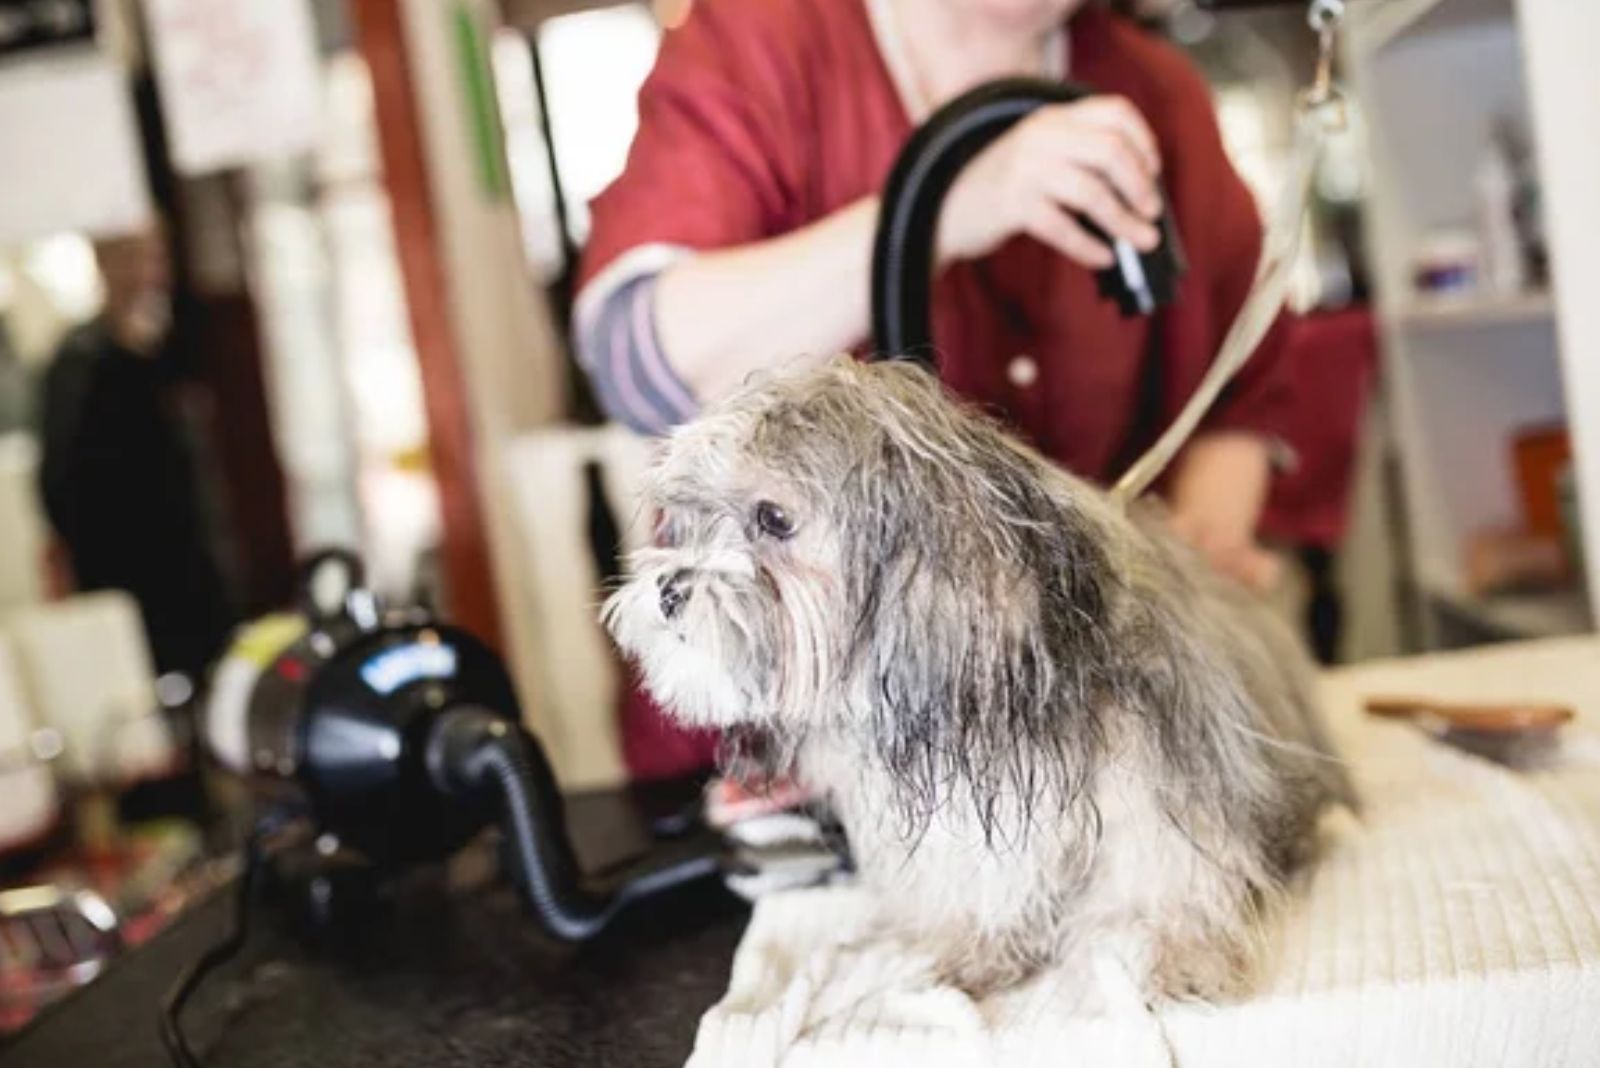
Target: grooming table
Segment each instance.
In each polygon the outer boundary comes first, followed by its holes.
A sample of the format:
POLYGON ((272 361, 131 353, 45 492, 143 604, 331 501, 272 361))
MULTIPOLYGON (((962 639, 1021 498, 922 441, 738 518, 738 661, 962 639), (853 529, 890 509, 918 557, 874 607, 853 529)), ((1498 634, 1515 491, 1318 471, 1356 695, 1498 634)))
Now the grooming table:
POLYGON ((1498 647, 1349 668, 1326 675, 1323 686, 1330 726, 1364 801, 1362 817, 1335 812, 1326 823, 1323 855, 1268 924, 1262 967, 1249 996, 1233 1004, 1175 1004, 1150 1013, 1126 989, 1113 1007, 1091 1016, 1073 1013, 1059 976, 1047 975, 1020 989, 976 1004, 957 991, 930 986, 914 963, 871 943, 853 945, 864 925, 864 901, 853 888, 793 892, 762 900, 735 958, 728 994, 702 1020, 691 1068, 884 1066, 1160 1065, 1203 1066, 1600 1066, 1600 639, 1585 638, 1498 647), (1538 773, 1513 772, 1433 741, 1411 726, 1369 718, 1360 700, 1371 694, 1421 695, 1448 701, 1566 701, 1579 710, 1553 766, 1538 773))
MULTIPOLYGON (((1341 672, 1327 682, 1339 741, 1360 757, 1356 775, 1367 795, 1368 827, 1337 836, 1310 886, 1278 925, 1268 977, 1249 1004, 1170 1010, 1164 1018, 1179 1065, 1395 1067, 1600 1065, 1600 1000, 1596 921, 1600 794, 1592 735, 1600 718, 1600 639, 1500 648, 1341 672), (1414 691, 1441 698, 1544 697, 1574 701, 1588 719, 1568 749, 1572 769, 1528 781, 1441 749, 1393 724, 1366 723, 1355 710, 1360 694, 1414 691)), ((1069 1021, 1043 990, 1035 1002, 975 1009, 952 991, 901 1000, 874 1019, 866 1005, 786 1047, 779 1039, 800 1031, 777 1008, 789 1004, 800 1018, 819 1001, 794 980, 855 916, 849 894, 768 898, 741 944, 747 912, 725 902, 695 899, 636 915, 598 943, 575 951, 553 949, 532 930, 509 888, 459 891, 420 871, 396 889, 390 908, 352 932, 307 934, 263 907, 241 958, 208 982, 185 1017, 206 1065, 233 1068, 537 1068, 664 1068, 683 1064, 699 1032, 698 1066, 758 1068, 789 1047, 792 1065, 902 1064, 996 1068, 1045 1062, 1057 1068, 1162 1064, 1166 1055, 1145 1021, 1069 1021)), ((178 971, 223 932, 233 895, 224 893, 180 919, 0 1048, 2 1068, 159 1068, 167 1063, 156 1036, 155 1005, 178 971)), ((616 861, 642 845, 642 830, 625 796, 614 793, 574 798, 567 814, 585 864, 616 861)))
MULTIPOLYGON (((501 886, 469 888, 431 868, 415 871, 390 888, 387 907, 342 930, 305 930, 267 902, 257 909, 242 956, 208 979, 184 1017, 203 1068, 677 1068, 689 1055, 698 1018, 719 995, 749 911, 730 895, 690 895, 630 914, 596 943, 580 947, 555 947, 538 934, 511 889, 501 886)), ((234 896, 230 889, 186 913, 149 942, 115 961, 103 976, 50 1008, 12 1040, 0 1039, 0 1068, 171 1068, 157 1036, 156 1007, 180 970, 219 938, 228 925, 234 896)), ((566 814, 583 864, 594 869, 627 857, 647 843, 631 798, 614 791, 570 797, 566 814)), ((485 869, 492 865, 492 843, 482 841, 457 860, 457 869, 485 869)))

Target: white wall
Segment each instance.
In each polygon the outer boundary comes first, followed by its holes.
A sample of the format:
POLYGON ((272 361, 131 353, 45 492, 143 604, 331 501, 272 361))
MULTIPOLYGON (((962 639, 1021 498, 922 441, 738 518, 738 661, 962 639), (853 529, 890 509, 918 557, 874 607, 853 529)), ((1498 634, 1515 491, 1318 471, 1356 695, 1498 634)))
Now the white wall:
POLYGON ((1518 7, 1543 189, 1545 215, 1559 316, 1557 326, 1585 538, 1590 604, 1600 609, 1600 61, 1594 50, 1600 39, 1600 4, 1590 0, 1520 0, 1518 7))

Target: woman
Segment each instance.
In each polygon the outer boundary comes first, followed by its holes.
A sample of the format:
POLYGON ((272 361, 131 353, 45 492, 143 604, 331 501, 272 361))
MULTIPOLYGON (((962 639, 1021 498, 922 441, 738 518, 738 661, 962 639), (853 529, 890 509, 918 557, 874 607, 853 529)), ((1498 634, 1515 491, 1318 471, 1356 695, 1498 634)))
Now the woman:
MULTIPOLYGON (((937 107, 982 82, 1015 75, 1067 78, 1100 91, 1093 99, 1041 109, 1009 130, 962 172, 940 218, 934 324, 944 378, 954 390, 999 412, 1046 454, 1082 476, 1107 481, 1177 409, 1199 381, 1250 285, 1262 235, 1254 203, 1224 154, 1207 86, 1182 55, 1091 0, 697 0, 683 26, 667 34, 655 69, 640 93, 640 128, 622 177, 597 199, 581 277, 576 326, 581 356, 609 412, 639 430, 658 434, 758 371, 863 348, 868 331, 869 269, 880 191, 904 139, 937 107), (1173 215, 1189 264, 1175 304, 1150 319, 1127 319, 1096 293, 1094 272, 1111 264, 1111 253, 1076 217, 1148 251, 1163 202, 1173 215)), ((1288 400, 1275 330, 1179 460, 1166 488, 1174 525, 1219 567, 1252 585, 1270 582, 1273 561, 1253 541, 1288 400)), ((638 709, 624 726, 631 767, 643 775, 694 763, 703 749, 675 750, 638 709)))

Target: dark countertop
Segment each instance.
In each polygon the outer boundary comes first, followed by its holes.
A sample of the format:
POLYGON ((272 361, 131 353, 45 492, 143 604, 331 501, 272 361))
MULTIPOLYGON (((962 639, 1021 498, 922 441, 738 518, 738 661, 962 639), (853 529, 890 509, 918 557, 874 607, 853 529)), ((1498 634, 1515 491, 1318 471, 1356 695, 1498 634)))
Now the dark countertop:
MULTIPOLYGON (((573 948, 546 943, 502 885, 450 892, 440 869, 412 874, 393 888, 391 907, 349 929, 309 931, 289 920, 285 910, 258 904, 242 956, 209 978, 184 1014, 185 1030, 204 1064, 233 1068, 521 1066, 681 1065, 690 1051, 699 1017, 724 991, 733 952, 749 915, 735 900, 715 889, 640 908, 594 944, 573 948)), ((116 962, 101 979, 48 1011, 0 1052, 3 1068, 151 1068, 168 1064, 157 1030, 157 1005, 175 975, 225 930, 234 896, 224 893, 197 907, 149 943, 116 962)), ((635 851, 644 839, 624 797, 608 793, 572 799, 568 821, 587 867, 598 867, 635 851)))

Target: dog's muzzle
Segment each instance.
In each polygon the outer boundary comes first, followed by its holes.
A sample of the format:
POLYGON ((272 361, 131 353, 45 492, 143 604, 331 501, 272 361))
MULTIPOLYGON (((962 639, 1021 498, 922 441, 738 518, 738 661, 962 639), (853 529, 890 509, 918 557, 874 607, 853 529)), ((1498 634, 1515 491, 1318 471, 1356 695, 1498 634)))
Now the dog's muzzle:
POLYGON ((662 616, 669 621, 674 619, 682 610, 689 600, 690 590, 688 583, 689 573, 687 569, 679 569, 668 575, 663 575, 658 579, 659 601, 662 616))

